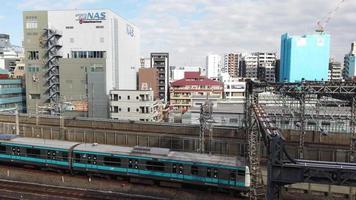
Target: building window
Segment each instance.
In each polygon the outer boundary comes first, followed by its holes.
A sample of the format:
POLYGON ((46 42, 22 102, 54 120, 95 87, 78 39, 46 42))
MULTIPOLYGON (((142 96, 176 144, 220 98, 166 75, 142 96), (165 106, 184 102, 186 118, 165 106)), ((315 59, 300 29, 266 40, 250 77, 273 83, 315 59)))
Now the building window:
POLYGON ((114 94, 114 101, 118 101, 118 95, 116 94, 114 94))
POLYGON ((119 100, 121 100, 121 96, 119 96, 119 100))
POLYGON ((118 113, 118 109, 119 111, 118 107, 119 106, 114 106, 114 113, 118 113))
POLYGON ((26 29, 37 29, 38 26, 37 21, 27 21, 26 24, 26 29))
POLYGON ((130 100, 130 96, 128 94, 127 99, 128 100, 130 100))
POLYGON ((97 30, 98 29, 104 28, 104 26, 96 26, 97 30))
POLYGON ((139 109, 136 109, 136 112, 139 112, 139 109))
POLYGON ((31 60, 38 60, 39 58, 39 51, 28 51, 28 59, 31 60))
POLYGON ((40 99, 40 94, 30 94, 30 99, 40 99))
POLYGON ((127 110, 127 112, 130 112, 130 107, 128 107, 127 110))
POLYGON ((64 28, 69 29, 74 29, 74 27, 72 26, 67 26, 64 28))

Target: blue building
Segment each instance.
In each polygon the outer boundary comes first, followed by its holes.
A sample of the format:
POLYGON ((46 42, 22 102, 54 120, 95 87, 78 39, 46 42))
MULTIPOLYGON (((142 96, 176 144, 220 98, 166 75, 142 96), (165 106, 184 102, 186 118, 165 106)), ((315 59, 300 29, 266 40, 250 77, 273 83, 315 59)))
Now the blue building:
POLYGON ((23 86, 23 82, 22 79, 17 79, 9 78, 9 72, 6 70, 0 69, 0 112, 9 111, 15 111, 17 105, 18 110, 21 112, 25 112, 25 90, 23 86))
POLYGON ((316 33, 312 35, 294 36, 290 36, 286 33, 281 36, 280 66, 280 70, 279 79, 280 82, 295 82, 303 80, 328 80, 329 53, 330 49, 330 35, 320 32, 322 33, 316 33))

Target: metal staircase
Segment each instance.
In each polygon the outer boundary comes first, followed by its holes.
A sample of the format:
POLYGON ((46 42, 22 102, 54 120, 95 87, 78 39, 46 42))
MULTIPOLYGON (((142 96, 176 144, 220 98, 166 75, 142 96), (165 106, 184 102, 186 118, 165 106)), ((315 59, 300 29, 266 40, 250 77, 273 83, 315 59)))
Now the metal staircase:
POLYGON ((55 104, 59 103, 60 97, 60 89, 59 66, 59 59, 62 57, 59 50, 63 47, 59 44, 59 40, 62 36, 59 32, 53 29, 44 29, 43 40, 42 44, 45 49, 46 49, 46 54, 45 52, 46 58, 45 67, 47 68, 47 72, 45 73, 46 79, 46 84, 47 88, 45 93, 47 94, 47 100, 46 98, 47 103, 55 104))

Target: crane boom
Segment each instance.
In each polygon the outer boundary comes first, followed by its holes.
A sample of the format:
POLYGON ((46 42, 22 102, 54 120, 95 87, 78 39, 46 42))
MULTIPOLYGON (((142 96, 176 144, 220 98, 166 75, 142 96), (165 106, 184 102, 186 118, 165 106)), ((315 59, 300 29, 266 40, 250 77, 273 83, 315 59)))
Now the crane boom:
POLYGON ((345 0, 340 0, 334 9, 328 12, 327 15, 322 18, 321 19, 317 21, 317 27, 316 32, 324 32, 327 25, 332 18, 340 7, 343 2, 345 2, 345 0))

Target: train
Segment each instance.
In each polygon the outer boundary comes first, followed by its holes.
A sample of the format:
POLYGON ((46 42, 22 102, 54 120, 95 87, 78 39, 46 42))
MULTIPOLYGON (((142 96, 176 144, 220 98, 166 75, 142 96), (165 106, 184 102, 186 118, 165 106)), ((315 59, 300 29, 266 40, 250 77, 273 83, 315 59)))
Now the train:
POLYGON ((21 137, 10 134, 0 134, 0 162, 7 164, 28 165, 42 168, 61 170, 74 174, 80 174, 78 173, 105 175, 116 177, 138 178, 144 180, 153 180, 153 181, 201 186, 205 186, 236 191, 248 191, 250 184, 250 174, 249 169, 244 160, 236 157, 172 151, 166 148, 147 147, 139 146, 132 147, 108 145, 93 143, 92 144, 57 140, 53 140, 21 137))

